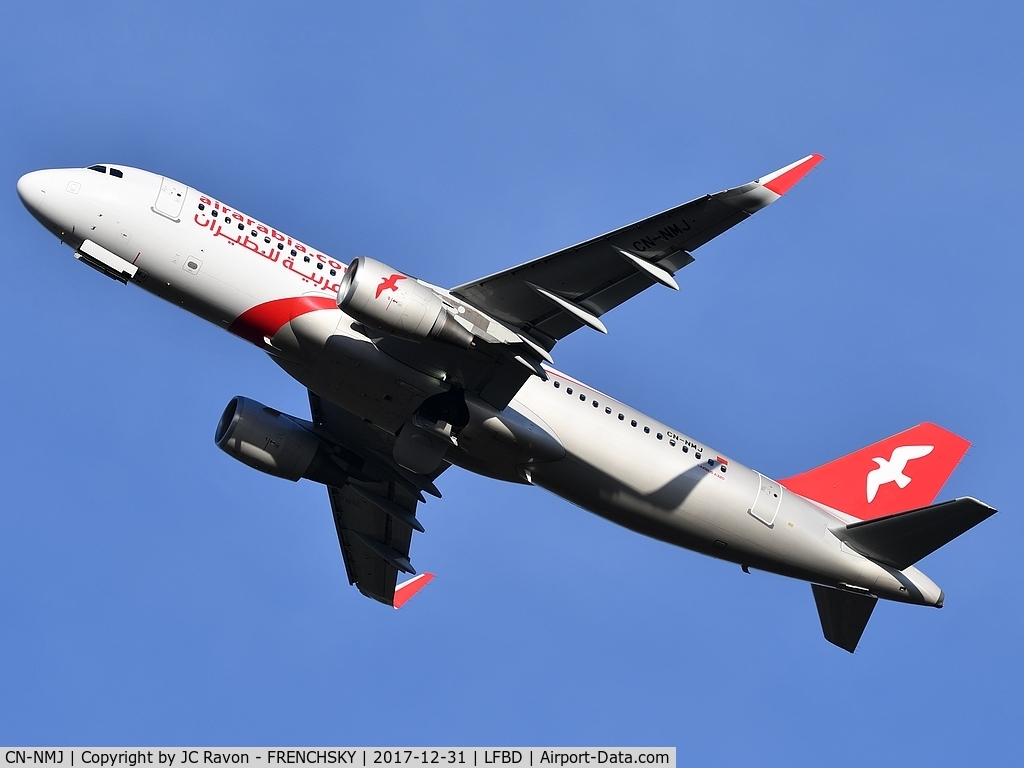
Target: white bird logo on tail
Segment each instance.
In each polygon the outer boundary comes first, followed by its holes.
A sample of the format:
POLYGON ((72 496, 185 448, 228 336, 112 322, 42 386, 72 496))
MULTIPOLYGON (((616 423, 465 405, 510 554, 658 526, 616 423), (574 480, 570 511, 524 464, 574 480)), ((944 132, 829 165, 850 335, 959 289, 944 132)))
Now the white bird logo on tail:
POLYGON ((888 460, 878 457, 872 459, 879 467, 867 473, 867 500, 870 504, 875 497, 879 487, 890 482, 894 482, 903 490, 913 479, 903 473, 907 463, 912 460, 926 456, 932 452, 934 447, 921 445, 922 446, 899 446, 893 450, 888 460))

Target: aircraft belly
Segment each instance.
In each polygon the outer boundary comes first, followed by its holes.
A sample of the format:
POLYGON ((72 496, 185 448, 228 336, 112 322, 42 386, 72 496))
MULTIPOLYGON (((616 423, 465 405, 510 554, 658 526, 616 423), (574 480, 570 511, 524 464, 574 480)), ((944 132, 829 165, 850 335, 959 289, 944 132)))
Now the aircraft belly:
MULTIPOLYGON (((832 585, 844 584, 871 590, 885 573, 883 569, 861 556, 832 549, 822 541, 823 521, 804 520, 797 522, 781 511, 776 526, 769 528, 749 514, 750 499, 756 491, 756 473, 742 467, 748 478, 727 490, 703 480, 676 509, 662 506, 657 497, 639 495, 629 486, 573 456, 568 456, 563 460, 536 468, 532 476, 536 484, 600 516, 638 533, 720 559, 781 575, 832 585)), ((885 594, 890 598, 907 599, 899 595, 885 594)), ((799 521, 803 515, 791 515, 799 521)))
MULTIPOLYGON (((528 480, 600 516, 639 533, 707 555, 770 572, 834 586, 845 585, 879 592, 880 596, 913 602, 898 577, 838 543, 827 529, 828 518, 817 506, 779 488, 779 499, 764 512, 759 495, 779 485, 733 460, 724 463, 711 449, 686 453, 667 439, 668 429, 652 421, 652 433, 621 424, 591 406, 582 419, 550 398, 543 382, 531 380, 503 413, 476 402, 459 446, 448 449, 447 461, 482 475, 513 482, 528 480)), ((293 319, 273 340, 286 354, 272 355, 278 364, 308 388, 365 421, 393 435, 426 397, 444 390, 443 384, 379 351, 371 342, 342 333, 344 313, 322 310, 293 319)))
POLYGON ((585 400, 577 397, 583 386, 576 382, 571 396, 538 382, 529 382, 518 397, 543 416, 566 447, 566 459, 533 468, 532 481, 586 509, 639 533, 722 559, 781 574, 828 583, 842 582, 870 588, 880 575, 877 565, 854 553, 844 552, 825 541, 827 518, 821 510, 800 497, 785 492, 778 484, 733 460, 723 461, 717 453, 593 391, 585 391, 585 400))
MULTIPOLYGON (((536 484, 586 509, 627 528, 654 538, 718 557, 736 554, 757 552, 760 548, 758 542, 746 538, 736 524, 742 500, 730 493, 709 500, 700 488, 703 478, 686 477, 686 473, 667 480, 659 489, 647 494, 637 492, 632 483, 627 484, 614 474, 599 468, 575 455, 570 455, 560 461, 536 467, 533 472, 533 479, 536 484)), ((698 467, 695 471, 704 474, 698 467)))
POLYGON ((339 333, 330 334, 317 348, 317 335, 324 332, 333 319, 335 325, 343 313, 313 312, 290 321, 287 335, 295 337, 296 349, 304 352, 303 356, 271 355, 275 362, 306 387, 322 397, 392 435, 397 432, 426 397, 443 392, 446 388, 437 380, 404 365, 378 350, 372 343, 339 333))

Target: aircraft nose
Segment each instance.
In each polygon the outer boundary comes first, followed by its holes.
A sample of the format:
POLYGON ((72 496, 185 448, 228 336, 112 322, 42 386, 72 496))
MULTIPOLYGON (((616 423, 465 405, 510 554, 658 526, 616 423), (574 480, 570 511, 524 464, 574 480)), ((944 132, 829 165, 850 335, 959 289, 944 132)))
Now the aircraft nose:
POLYGON ((49 178, 46 171, 35 171, 24 175, 17 181, 17 192, 23 204, 34 215, 38 215, 46 198, 49 178))

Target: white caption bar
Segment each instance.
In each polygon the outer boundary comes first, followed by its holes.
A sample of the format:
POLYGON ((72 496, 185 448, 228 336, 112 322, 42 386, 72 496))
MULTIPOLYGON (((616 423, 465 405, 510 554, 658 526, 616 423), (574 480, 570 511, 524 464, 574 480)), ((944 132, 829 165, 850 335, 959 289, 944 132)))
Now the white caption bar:
POLYGON ((483 748, 447 747, 387 748, 383 747, 251 748, 133 748, 81 747, 52 749, 31 747, 0 747, 0 766, 42 766, 68 768, 134 768, 138 766, 162 766, 166 767, 225 765, 276 766, 433 766, 497 766, 504 768, 557 767, 588 765, 601 766, 637 765, 676 768, 676 747, 611 747, 483 748))

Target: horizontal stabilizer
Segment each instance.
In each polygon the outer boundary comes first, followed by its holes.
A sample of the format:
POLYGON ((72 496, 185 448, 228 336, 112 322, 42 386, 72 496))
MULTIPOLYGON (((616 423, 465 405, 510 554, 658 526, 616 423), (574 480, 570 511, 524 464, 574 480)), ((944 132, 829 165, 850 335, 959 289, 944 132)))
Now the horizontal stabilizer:
POLYGON ((855 651, 878 599, 871 595, 862 595, 815 584, 811 584, 825 639, 831 643, 851 653, 855 651))
POLYGON ((852 524, 832 530, 836 536, 867 557, 900 570, 905 569, 994 514, 997 510, 973 498, 966 497, 918 509, 852 524))

